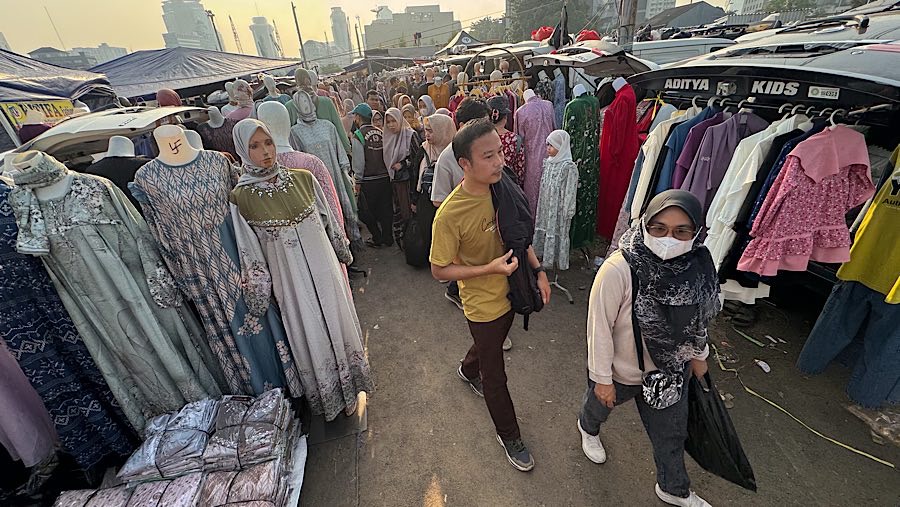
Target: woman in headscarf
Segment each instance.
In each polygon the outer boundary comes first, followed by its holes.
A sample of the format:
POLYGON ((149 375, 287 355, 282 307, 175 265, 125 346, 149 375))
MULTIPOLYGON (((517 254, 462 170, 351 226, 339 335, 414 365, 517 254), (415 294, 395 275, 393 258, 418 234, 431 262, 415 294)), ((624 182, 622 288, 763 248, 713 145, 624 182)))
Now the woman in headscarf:
POLYGON ((313 413, 332 421, 343 411, 348 414, 355 412, 358 393, 374 391, 362 343, 362 336, 351 294, 339 264, 353 262, 349 246, 317 180, 308 170, 286 168, 277 162, 275 143, 264 123, 253 119, 244 119, 236 125, 233 132, 236 148, 242 160, 242 174, 236 187, 231 193, 231 211, 248 300, 268 302, 273 293, 281 309, 289 347, 279 350, 282 360, 292 359, 313 413))
POLYGON ((158 107, 183 106, 182 100, 178 93, 170 89, 160 89, 156 95, 156 99, 158 107))
POLYGON ((391 96, 391 103, 394 108, 401 108, 400 101, 400 100, 403 95, 403 94, 398 92, 391 96))
POLYGON ((341 118, 342 125, 347 136, 352 136, 354 117, 353 110, 355 106, 354 102, 350 99, 344 99, 342 104, 344 112, 341 118))
POLYGON ((431 193, 435 166, 441 153, 450 145, 457 131, 454 121, 449 115, 436 114, 425 118, 424 123, 424 135, 425 141, 422 145, 423 151, 422 161, 420 165, 417 189, 419 196, 417 202, 417 216, 420 226, 420 230, 425 236, 425 244, 430 245, 432 237, 432 225, 437 209, 431 199, 431 193))
POLYGON ((570 136, 565 130, 555 130, 547 138, 547 157, 543 162, 543 171, 535 220, 534 249, 538 257, 542 259, 542 265, 549 269, 565 270, 569 268, 569 230, 575 211, 577 189, 579 173, 571 155, 570 136))
POLYGON ((415 107, 410 96, 405 94, 402 94, 398 101, 398 107, 402 112, 407 105, 412 106, 415 112, 415 107))
POLYGON ((375 127, 384 130, 384 123, 385 119, 383 114, 379 111, 373 109, 372 121, 372 125, 375 127))
POLYGON ((421 144, 422 140, 405 119, 398 108, 390 108, 386 111, 383 132, 383 159, 391 177, 394 202, 394 220, 393 227, 395 240, 400 244, 403 229, 412 212, 412 203, 416 202, 417 193, 415 191, 418 175, 418 171, 423 151, 421 144))
POLYGON ((438 108, 435 112, 435 114, 439 114, 452 117, 452 113, 449 109, 445 108, 438 108))
POLYGON ((419 99, 417 104, 420 117, 423 121, 427 117, 435 114, 436 110, 433 101, 431 97, 427 95, 422 95, 419 99))
POLYGON ((718 279, 710 252, 697 239, 704 217, 700 201, 688 191, 668 190, 652 199, 640 221, 622 236, 619 249, 602 264, 591 290, 588 318, 588 383, 578 424, 584 453, 593 463, 604 463, 606 454, 599 437, 600 429, 614 407, 633 398, 652 445, 657 469, 655 492, 661 500, 672 505, 704 507, 710 505, 691 491, 684 461, 684 446, 687 435, 688 405, 687 380, 690 374, 701 377, 707 373, 708 326, 720 308, 718 279))
POLYGON ((424 134, 421 122, 420 121, 417 112, 412 104, 406 104, 400 108, 402 113, 403 117, 416 132, 421 139, 424 134))

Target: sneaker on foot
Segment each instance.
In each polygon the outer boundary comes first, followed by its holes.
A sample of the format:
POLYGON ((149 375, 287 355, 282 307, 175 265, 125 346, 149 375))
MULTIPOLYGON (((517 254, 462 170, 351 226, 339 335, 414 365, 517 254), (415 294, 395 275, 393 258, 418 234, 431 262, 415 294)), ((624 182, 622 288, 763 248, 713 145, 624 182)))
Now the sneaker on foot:
POLYGON ((510 441, 505 441, 497 434, 497 440, 504 449, 509 463, 515 468, 521 471, 531 471, 534 467, 534 459, 522 440, 518 439, 510 441))
POLYGON ((459 295, 450 294, 449 292, 445 292, 445 298, 455 304, 460 310, 464 309, 462 301, 459 295))
POLYGON ((469 384, 473 392, 480 397, 484 397, 483 391, 483 387, 480 378, 474 379, 470 379, 465 376, 462 369, 462 365, 461 362, 458 368, 457 373, 460 379, 469 384))
POLYGON ((578 418, 577 426, 581 435, 582 449, 587 458, 594 463, 599 464, 605 463, 607 456, 606 452, 598 435, 591 435, 586 432, 583 429, 579 419, 578 418))
POLYGON ((512 349, 513 345, 511 339, 507 336, 504 341, 502 345, 502 350, 504 351, 508 351, 512 349))
POLYGON ((685 507, 711 507, 711 505, 691 490, 688 497, 684 498, 669 494, 662 490, 658 483, 655 486, 656 493, 659 499, 670 505, 685 507))

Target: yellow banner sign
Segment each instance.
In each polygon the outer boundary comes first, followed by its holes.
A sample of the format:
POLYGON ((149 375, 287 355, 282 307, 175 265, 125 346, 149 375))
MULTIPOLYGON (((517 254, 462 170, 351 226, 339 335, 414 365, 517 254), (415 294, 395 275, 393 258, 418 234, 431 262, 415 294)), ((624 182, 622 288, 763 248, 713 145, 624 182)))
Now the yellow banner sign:
POLYGON ((74 111, 74 106, 72 100, 54 100, 50 101, 8 102, 0 103, 0 108, 9 120, 13 127, 17 130, 24 124, 27 116, 30 111, 36 111, 42 114, 43 119, 42 123, 54 124, 72 115, 74 111))

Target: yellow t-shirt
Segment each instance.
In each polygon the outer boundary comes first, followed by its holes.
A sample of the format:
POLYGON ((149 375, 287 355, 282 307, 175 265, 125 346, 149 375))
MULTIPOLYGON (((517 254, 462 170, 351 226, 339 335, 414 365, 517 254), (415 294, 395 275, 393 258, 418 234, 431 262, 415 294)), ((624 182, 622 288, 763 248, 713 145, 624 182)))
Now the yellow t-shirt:
POLYGON ((896 179, 900 174, 900 145, 890 158, 894 166, 892 177, 886 181, 873 200, 858 230, 851 251, 851 260, 841 266, 836 276, 842 280, 859 282, 871 289, 886 295, 886 302, 892 304, 900 304, 900 241, 900 182, 896 179))
MULTIPOLYGON (((490 194, 479 196, 469 194, 459 185, 450 194, 437 211, 433 224, 433 237, 430 255, 430 263, 443 267, 454 263, 465 266, 478 266, 487 264, 505 253, 495 222, 494 210, 490 194)), ((466 318, 474 322, 491 322, 512 310, 508 298, 509 288, 507 276, 501 275, 487 275, 459 281, 460 293, 466 318)))

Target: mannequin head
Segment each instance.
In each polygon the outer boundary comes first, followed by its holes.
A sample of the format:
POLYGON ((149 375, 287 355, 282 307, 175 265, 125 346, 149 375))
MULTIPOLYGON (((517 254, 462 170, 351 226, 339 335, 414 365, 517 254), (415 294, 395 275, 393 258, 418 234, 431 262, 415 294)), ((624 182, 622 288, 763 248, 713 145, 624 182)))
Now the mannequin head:
POLYGON ((133 142, 129 138, 122 136, 113 136, 109 138, 108 149, 104 157, 134 157, 135 155, 133 142))
POLYGON ((585 94, 587 90, 586 89, 586 88, 583 84, 579 83, 573 88, 573 96, 576 97, 580 97, 580 96, 585 94))
POLYGON ((270 101, 261 104, 258 108, 257 115, 259 120, 267 126, 274 141, 278 153, 294 151, 291 146, 289 141, 290 135, 290 119, 289 114, 285 106, 276 101, 270 101))
POLYGON ((185 130, 184 132, 190 146, 197 150, 204 150, 203 143, 201 136, 196 131, 190 130, 185 130))
POLYGON ((269 169, 276 163, 276 150, 273 138, 262 128, 257 128, 253 135, 250 137, 247 149, 250 160, 254 166, 269 169))
POLYGON ((226 92, 229 98, 229 103, 231 104, 235 104, 234 91, 234 83, 230 82, 226 82, 224 86, 226 92))
POLYGON ((178 126, 172 125, 164 125, 155 129, 153 135, 157 143, 159 150, 159 158, 164 164, 177 166, 187 164, 193 161, 199 155, 199 151, 191 146, 185 135, 185 131, 178 126))
POLYGON ((612 85, 613 89, 617 92, 626 85, 628 84, 627 80, 625 78, 621 77, 617 77, 614 81, 613 79, 612 85))
POLYGON ((212 106, 207 109, 209 115, 209 119, 207 123, 214 128, 220 128, 225 123, 225 119, 220 110, 216 106, 212 106))
POLYGON ((268 92, 269 96, 276 97, 280 94, 279 93, 275 81, 273 77, 269 75, 264 75, 262 79, 264 85, 268 92))
POLYGON ((508 73, 510 68, 510 64, 509 61, 505 60, 501 60, 499 66, 499 70, 503 73, 508 73))
POLYGON ((302 68, 298 68, 294 73, 296 85, 299 89, 312 88, 311 79, 308 71, 302 68))
POLYGON ((310 85, 314 88, 318 87, 318 76, 316 71, 312 70, 308 70, 308 74, 310 79, 310 85))
POLYGON ((43 152, 34 150, 30 150, 19 154, 15 154, 12 159, 12 167, 20 171, 26 171, 36 166, 42 161, 44 156, 43 152))
POLYGON ((456 81, 458 75, 459 75, 460 71, 460 67, 456 65, 451 65, 448 71, 450 78, 450 80, 456 81))
POLYGON ((156 95, 156 99, 158 107, 165 107, 182 106, 182 100, 178 93, 173 90, 164 88, 159 90, 156 95))
POLYGON ((427 82, 434 82, 435 72, 433 68, 427 68, 425 72, 425 78, 427 82))
POLYGON ((238 105, 245 107, 252 105, 253 92, 252 89, 247 81, 240 79, 234 80, 233 95, 238 105))
POLYGON ((490 80, 493 81, 501 80, 503 77, 503 73, 499 70, 494 70, 490 75, 490 80))
POLYGON ((527 89, 524 93, 524 100, 527 102, 532 98, 536 96, 535 92, 531 89, 527 89))
POLYGON ((293 98, 298 110, 300 119, 305 122, 310 123, 316 121, 316 103, 313 95, 302 90, 299 90, 293 98))

